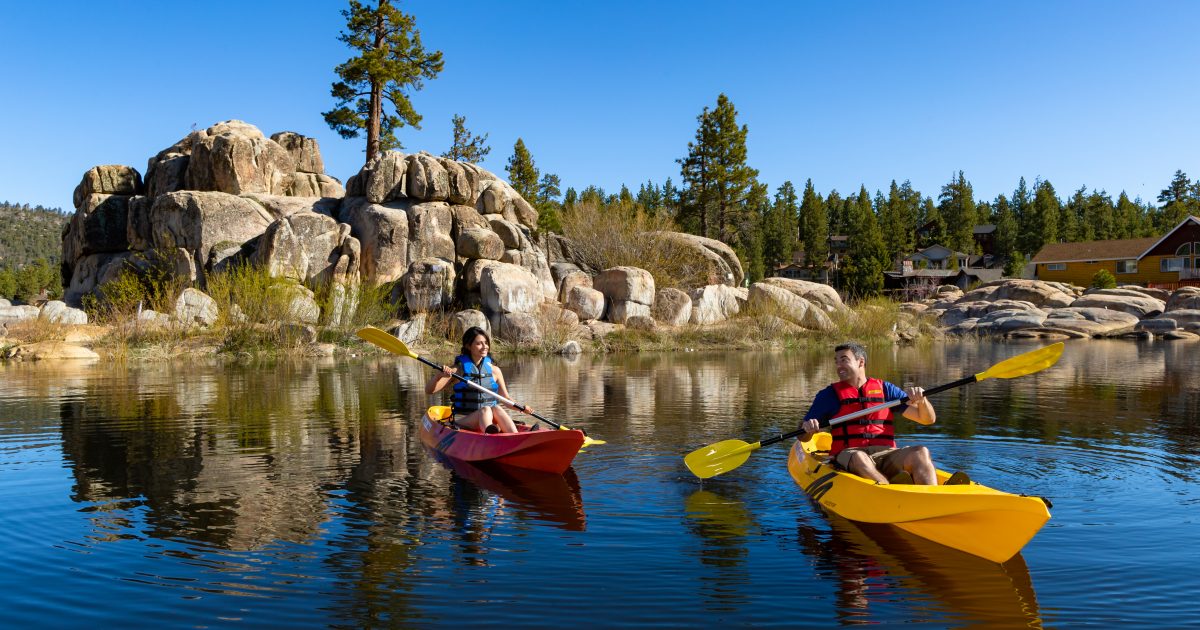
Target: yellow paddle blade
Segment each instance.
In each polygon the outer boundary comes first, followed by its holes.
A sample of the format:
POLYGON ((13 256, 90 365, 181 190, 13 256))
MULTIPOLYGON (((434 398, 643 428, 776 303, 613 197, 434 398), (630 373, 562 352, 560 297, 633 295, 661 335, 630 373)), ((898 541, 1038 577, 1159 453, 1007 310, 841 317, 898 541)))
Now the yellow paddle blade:
POLYGON ((716 443, 696 450, 688 454, 684 459, 686 466, 693 474, 702 479, 710 478, 737 468, 747 460, 752 452, 761 446, 760 442, 749 444, 740 440, 732 439, 716 443))
POLYGON ((993 366, 984 372, 975 375, 977 382, 989 378, 998 378, 1005 379, 1023 376, 1034 373, 1054 365, 1063 353, 1064 347, 1062 341, 1045 347, 1018 355, 1005 360, 993 366))
MULTIPOLYGON (((607 442, 603 440, 597 440, 590 437, 585 434, 583 446, 580 448, 585 448, 589 446, 596 445, 600 445, 607 444, 607 442)), ((565 426, 560 425, 559 430, 572 430, 565 426)))
POLYGON ((371 326, 367 326, 358 330, 356 333, 358 337, 366 341, 398 355, 411 357, 415 359, 420 357, 410 350, 404 342, 392 335, 382 330, 371 326))

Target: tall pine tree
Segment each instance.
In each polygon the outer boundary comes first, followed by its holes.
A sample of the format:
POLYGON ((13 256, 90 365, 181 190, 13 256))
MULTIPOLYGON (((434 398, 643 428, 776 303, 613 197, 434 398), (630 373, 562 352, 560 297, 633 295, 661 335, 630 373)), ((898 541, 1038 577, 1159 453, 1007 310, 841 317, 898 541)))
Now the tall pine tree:
POLYGON ((747 165, 746 141, 748 130, 745 125, 738 127, 736 110, 725 94, 719 94, 715 108, 711 111, 706 107, 698 118, 699 123, 694 142, 688 144, 688 156, 679 160, 682 176, 688 192, 684 198, 684 214, 687 219, 696 219, 694 223, 685 223, 685 227, 694 227, 697 233, 729 243, 735 242, 736 230, 756 207, 751 198, 755 193, 758 171, 747 165))
POLYGON ((963 171, 958 171, 949 183, 943 186, 940 193, 938 209, 945 223, 947 240, 944 244, 953 250, 969 254, 977 253, 977 247, 974 238, 974 228, 977 222, 976 205, 971 184, 965 179, 963 171))
POLYGON ((365 131, 367 138, 366 161, 371 162, 381 151, 403 147, 395 135, 396 131, 406 125, 420 129, 421 116, 417 113, 407 93, 422 89, 424 79, 434 79, 443 70, 443 57, 441 51, 427 52, 423 46, 413 16, 405 14, 391 5, 389 0, 380 0, 375 8, 356 0, 350 0, 348 9, 342 11, 348 29, 339 35, 338 39, 360 54, 335 67, 340 80, 332 84, 331 93, 336 102, 335 108, 322 114, 331 128, 344 138, 356 138, 365 131), (392 108, 390 112, 384 109, 385 100, 392 108))
POLYGON ((769 207, 763 221, 763 235, 762 256, 767 273, 771 273, 778 265, 789 263, 797 243, 796 236, 797 230, 798 200, 794 185, 788 180, 777 189, 773 203, 769 207))
POLYGON ((1050 182, 1038 180, 1034 186, 1034 195, 1030 210, 1031 219, 1030 224, 1031 233, 1029 237, 1030 253, 1035 255, 1046 244, 1060 242, 1058 233, 1059 219, 1061 212, 1061 203, 1057 196, 1054 188, 1050 182))
POLYGON ((866 297, 877 295, 883 288, 883 272, 886 268, 886 253, 882 236, 877 219, 871 205, 871 200, 864 186, 857 197, 848 200, 848 221, 851 226, 849 248, 841 273, 843 287, 851 296, 866 297))
POLYGON ((799 211, 798 232, 801 247, 805 254, 805 265, 814 279, 825 279, 826 264, 829 256, 829 223, 824 200, 815 192, 811 179, 807 179, 799 211))

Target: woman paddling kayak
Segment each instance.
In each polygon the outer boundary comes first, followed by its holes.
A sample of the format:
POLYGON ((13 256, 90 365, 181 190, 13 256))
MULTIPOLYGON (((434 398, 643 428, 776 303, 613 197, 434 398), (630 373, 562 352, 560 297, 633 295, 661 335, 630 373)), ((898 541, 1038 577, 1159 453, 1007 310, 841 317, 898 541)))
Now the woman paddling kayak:
MULTIPOLYGON (((510 398, 501 369, 490 357, 490 336, 480 327, 471 327, 463 334, 461 352, 452 366, 442 365, 442 373, 435 373, 426 385, 426 395, 432 395, 444 389, 455 373, 477 384, 506 398, 510 398)), ((489 433, 515 433, 519 430, 514 422, 496 399, 470 387, 458 380, 453 387, 452 404, 455 424, 459 427, 489 433)), ((526 405, 521 411, 532 415, 533 409, 526 405)))

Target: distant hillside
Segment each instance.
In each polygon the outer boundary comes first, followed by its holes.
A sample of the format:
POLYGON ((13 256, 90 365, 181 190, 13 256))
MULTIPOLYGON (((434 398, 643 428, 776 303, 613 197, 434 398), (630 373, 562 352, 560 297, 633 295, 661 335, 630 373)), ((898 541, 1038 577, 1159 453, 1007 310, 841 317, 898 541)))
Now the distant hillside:
POLYGON ((56 267, 61 257, 62 243, 61 231, 70 218, 59 209, 47 209, 40 206, 19 205, 0 201, 0 268, 17 268, 41 258, 45 259, 52 267, 56 267))

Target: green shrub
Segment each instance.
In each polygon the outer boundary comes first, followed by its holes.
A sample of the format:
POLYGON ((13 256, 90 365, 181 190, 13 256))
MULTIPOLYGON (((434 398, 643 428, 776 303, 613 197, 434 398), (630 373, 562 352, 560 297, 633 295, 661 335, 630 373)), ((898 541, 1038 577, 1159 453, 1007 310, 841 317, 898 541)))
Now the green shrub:
POLYGON ((1102 268, 1093 275, 1090 286, 1093 288, 1104 289, 1116 288, 1117 282, 1112 273, 1102 268))

